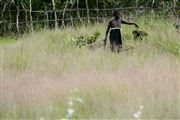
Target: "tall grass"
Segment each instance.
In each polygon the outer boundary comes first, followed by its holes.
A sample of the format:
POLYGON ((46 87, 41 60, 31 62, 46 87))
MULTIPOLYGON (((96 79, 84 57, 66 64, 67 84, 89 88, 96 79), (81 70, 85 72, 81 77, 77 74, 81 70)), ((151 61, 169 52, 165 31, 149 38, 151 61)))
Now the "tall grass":
POLYGON ((110 50, 108 45, 105 51, 102 47, 92 50, 86 47, 81 48, 71 45, 71 38, 81 36, 91 36, 97 31, 101 34, 96 43, 102 43, 107 23, 98 23, 89 25, 85 25, 75 28, 68 27, 64 29, 49 30, 45 29, 34 33, 27 34, 20 38, 16 43, 2 45, 1 58, 3 62, 2 67, 1 92, 1 108, 0 117, 3 119, 60 119, 65 117, 68 109, 68 100, 71 95, 71 91, 75 88, 79 89, 79 94, 83 100, 82 104, 77 105, 74 113, 76 119, 117 119, 132 119, 140 106, 144 106, 138 118, 145 119, 180 119, 179 113, 180 109, 179 96, 179 70, 180 66, 179 62, 180 44, 179 40, 180 36, 172 27, 173 23, 171 20, 154 20, 140 19, 136 21, 140 24, 142 30, 148 32, 148 37, 142 41, 134 40, 131 33, 134 27, 122 25, 123 42, 123 46, 125 50, 118 54, 113 54, 110 50))

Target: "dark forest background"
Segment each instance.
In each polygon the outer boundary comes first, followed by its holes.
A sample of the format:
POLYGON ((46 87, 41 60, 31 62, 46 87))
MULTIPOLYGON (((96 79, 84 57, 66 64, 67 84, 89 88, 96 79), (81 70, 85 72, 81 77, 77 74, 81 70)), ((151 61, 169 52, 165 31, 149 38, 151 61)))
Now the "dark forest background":
POLYGON ((61 27, 66 26, 64 25, 69 24, 73 26, 77 23, 84 21, 91 22, 98 21, 102 21, 102 19, 108 17, 112 15, 112 11, 115 7, 120 8, 122 12, 122 16, 124 15, 131 16, 135 16, 143 13, 143 15, 151 14, 167 16, 169 15, 173 15, 177 17, 179 15, 179 11, 180 1, 178 0, 0 0, 0 9, 1 13, 0 22, 0 35, 14 32, 19 34, 25 31, 33 30, 39 28, 46 27, 50 28, 61 27))

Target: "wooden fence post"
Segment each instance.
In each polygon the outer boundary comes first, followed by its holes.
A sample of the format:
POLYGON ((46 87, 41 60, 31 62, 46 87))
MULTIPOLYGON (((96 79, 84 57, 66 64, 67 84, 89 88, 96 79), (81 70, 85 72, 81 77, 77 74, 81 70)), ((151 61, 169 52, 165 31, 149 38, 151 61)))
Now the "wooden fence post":
POLYGON ((19 24, 19 1, 16 6, 17 11, 16 18, 16 27, 18 34, 19 35, 20 35, 19 24))
POLYGON ((26 30, 28 30, 28 16, 26 8, 25 11, 25 18, 26 26, 26 30))
POLYGON ((151 8, 155 7, 154 6, 155 0, 152 0, 151 8))
POLYGON ((21 5, 23 8, 25 12, 25 18, 26 30, 28 30, 28 16, 27 11, 24 5, 21 3, 21 5))
POLYGON ((90 23, 90 18, 89 11, 88 0, 85 0, 86 4, 87 14, 88 23, 90 23))
POLYGON ((45 14, 45 27, 48 28, 49 26, 49 18, 47 8, 46 4, 45 3, 45 11, 44 16, 45 14))
POLYGON ((10 9, 8 9, 9 15, 9 21, 8 25, 8 29, 11 33, 12 25, 12 18, 10 9))
POLYGON ((174 26, 178 25, 179 24, 179 20, 178 15, 176 12, 176 4, 177 0, 173 0, 173 10, 172 8, 174 19, 174 26))
POLYGON ((63 14, 62 23, 62 27, 66 26, 65 25, 64 19, 65 17, 65 12, 68 4, 68 0, 66 0, 65 6, 63 10, 63 14))
POLYGON ((152 16, 150 17, 154 18, 155 16, 154 9, 153 9, 155 1, 156 0, 152 0, 151 8, 151 12, 152 16))
POLYGON ((56 11, 55 1, 53 0, 52 1, 53 8, 55 20, 55 28, 58 28, 57 16, 56 11))
POLYGON ((177 0, 173 0, 173 10, 172 8, 174 16, 176 19, 178 16, 176 12, 176 4, 177 0))
POLYGON ((138 12, 139 0, 136 0, 135 4, 136 14, 136 18, 138 16, 139 12, 138 12))
POLYGON ((6 31, 6 27, 5 23, 4 14, 6 8, 8 4, 9 3, 5 3, 3 7, 3 9, 1 13, 2 21, 4 34, 6 31))
POLYGON ((29 0, 30 8, 29 12, 30 18, 30 23, 31 31, 33 32, 34 31, 33 26, 32 13, 32 4, 31 0, 29 0))
POLYGON ((74 26, 73 17, 72 12, 73 14, 73 2, 71 0, 71 13, 70 13, 71 25, 74 26))
POLYGON ((81 23, 82 23, 82 20, 80 16, 79 9, 79 0, 77 0, 77 9, 76 7, 77 11, 76 9, 78 17, 81 23))
POLYGON ((105 21, 105 17, 107 16, 106 5, 106 4, 105 0, 103 0, 104 5, 103 3, 104 15, 104 23, 105 21))
POLYGON ((96 12, 97 16, 96 17, 98 23, 98 21, 99 17, 98 19, 99 14, 99 10, 98 5, 99 7, 99 2, 100 1, 96 0, 96 12))

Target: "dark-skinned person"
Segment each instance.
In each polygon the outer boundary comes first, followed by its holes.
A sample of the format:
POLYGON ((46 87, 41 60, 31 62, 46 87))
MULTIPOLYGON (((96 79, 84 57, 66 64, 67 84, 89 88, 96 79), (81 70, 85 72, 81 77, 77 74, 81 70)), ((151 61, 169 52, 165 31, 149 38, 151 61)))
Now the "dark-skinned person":
POLYGON ((105 36, 104 41, 104 49, 106 46, 108 33, 110 32, 110 47, 113 53, 114 52, 120 52, 120 51, 122 48, 122 41, 121 28, 121 24, 132 25, 133 25, 137 28, 139 28, 139 25, 135 23, 131 22, 129 22, 125 21, 120 18, 120 13, 118 9, 114 9, 113 13, 113 17, 108 24, 108 25, 105 36))

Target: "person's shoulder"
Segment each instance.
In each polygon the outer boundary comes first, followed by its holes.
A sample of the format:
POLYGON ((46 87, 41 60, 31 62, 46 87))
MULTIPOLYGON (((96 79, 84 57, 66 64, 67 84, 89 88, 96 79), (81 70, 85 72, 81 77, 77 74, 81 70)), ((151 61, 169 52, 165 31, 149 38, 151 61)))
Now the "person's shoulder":
POLYGON ((112 17, 109 22, 110 23, 112 23, 114 19, 113 17, 112 17))
POLYGON ((113 16, 110 20, 111 23, 115 18, 113 16))

